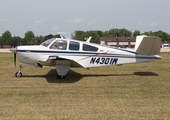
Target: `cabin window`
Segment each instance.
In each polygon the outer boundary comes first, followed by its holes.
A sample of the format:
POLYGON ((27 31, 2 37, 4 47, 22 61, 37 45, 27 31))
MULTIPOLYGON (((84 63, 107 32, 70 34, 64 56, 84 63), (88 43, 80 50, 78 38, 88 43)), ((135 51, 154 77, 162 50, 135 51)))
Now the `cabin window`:
POLYGON ((71 41, 69 43, 69 50, 79 50, 80 43, 79 42, 75 42, 71 41))
POLYGON ((84 44, 83 45, 83 51, 98 51, 98 48, 90 45, 84 44))
POLYGON ((50 49, 62 50, 66 50, 67 46, 67 41, 63 40, 58 40, 56 41, 51 45, 50 49))

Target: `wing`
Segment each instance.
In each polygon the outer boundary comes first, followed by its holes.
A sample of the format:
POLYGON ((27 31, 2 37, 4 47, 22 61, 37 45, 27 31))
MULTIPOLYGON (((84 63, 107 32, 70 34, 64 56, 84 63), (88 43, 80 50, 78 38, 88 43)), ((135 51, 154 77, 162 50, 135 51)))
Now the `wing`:
POLYGON ((49 66, 53 66, 60 65, 64 66, 77 67, 84 67, 73 59, 71 57, 70 59, 67 55, 67 58, 62 56, 49 56, 48 58, 44 58, 39 60, 39 63, 46 66, 46 65, 49 66))

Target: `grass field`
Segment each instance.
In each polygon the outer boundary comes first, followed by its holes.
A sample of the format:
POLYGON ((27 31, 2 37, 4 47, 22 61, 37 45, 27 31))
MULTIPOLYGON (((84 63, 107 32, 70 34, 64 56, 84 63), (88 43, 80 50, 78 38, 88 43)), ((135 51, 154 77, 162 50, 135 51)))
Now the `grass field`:
POLYGON ((16 69, 13 64, 13 53, 0 53, 0 119, 10 119, 14 120, 31 119, 47 119, 56 120, 60 119, 64 120, 71 119, 92 119, 90 120, 99 119, 122 119, 151 119, 155 120, 170 119, 170 53, 163 53, 159 54, 164 58, 158 61, 147 63, 130 64, 119 66, 115 66, 92 68, 88 70, 84 68, 71 68, 71 69, 64 80, 60 80, 56 79, 56 73, 54 67, 33 68, 29 67, 22 68, 23 78, 15 78, 15 73, 18 69, 18 62, 16 69))

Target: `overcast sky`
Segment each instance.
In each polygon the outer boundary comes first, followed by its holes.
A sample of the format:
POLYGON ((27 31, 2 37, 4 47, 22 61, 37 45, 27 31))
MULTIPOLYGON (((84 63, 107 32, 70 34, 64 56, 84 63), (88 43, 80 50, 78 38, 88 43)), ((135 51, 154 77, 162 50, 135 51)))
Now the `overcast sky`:
POLYGON ((170 24, 169 26, 170 18, 170 0, 0 0, 0 37, 7 29, 12 33, 10 34, 17 36, 24 37, 25 32, 29 31, 33 31, 36 36, 42 35, 43 36, 50 34, 56 34, 59 32, 67 32, 69 33, 68 37, 70 37, 70 34, 76 30, 81 30, 85 31, 92 30, 100 30, 105 31, 111 29, 111 27, 116 27, 120 29, 124 27, 133 32, 138 29, 141 33, 147 31, 156 31, 161 30, 166 32, 170 35, 170 24))

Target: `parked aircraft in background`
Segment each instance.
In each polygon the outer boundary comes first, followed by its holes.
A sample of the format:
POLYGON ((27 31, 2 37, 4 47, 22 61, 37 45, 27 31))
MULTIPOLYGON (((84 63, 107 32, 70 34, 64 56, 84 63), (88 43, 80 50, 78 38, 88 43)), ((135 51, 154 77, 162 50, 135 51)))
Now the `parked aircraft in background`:
POLYGON ((70 69, 70 67, 83 67, 85 68, 96 67, 113 65, 117 65, 133 63, 148 62, 157 60, 162 59, 159 55, 160 51, 160 46, 161 38, 157 37, 150 36, 146 36, 142 35, 144 36, 137 36, 135 48, 135 50, 125 49, 100 45, 98 44, 90 43, 91 37, 86 40, 88 41, 85 42, 77 40, 60 38, 53 38, 48 40, 44 42, 40 45, 24 46, 19 46, 15 48, 11 48, 10 51, 11 51, 15 54, 14 57, 17 53, 17 57, 20 62, 19 65, 20 68, 18 72, 16 72, 15 76, 18 77, 22 77, 22 75, 21 70, 22 66, 28 66, 41 68, 44 66, 55 66, 57 73, 57 78, 65 78, 65 77, 67 73, 70 69))
POLYGON ((163 48, 169 48, 169 44, 162 44, 161 48, 162 47, 163 48))

